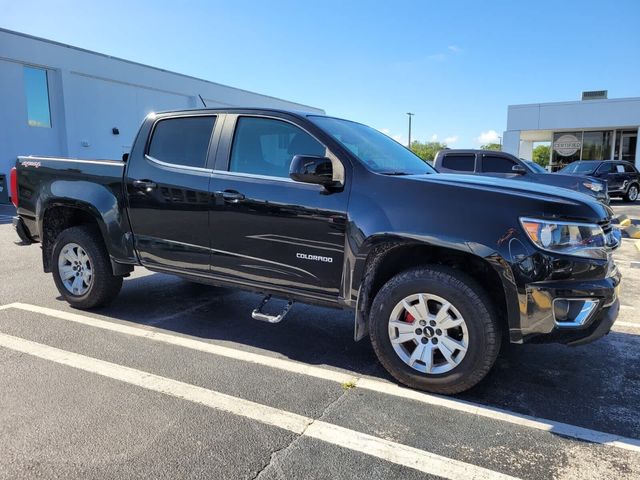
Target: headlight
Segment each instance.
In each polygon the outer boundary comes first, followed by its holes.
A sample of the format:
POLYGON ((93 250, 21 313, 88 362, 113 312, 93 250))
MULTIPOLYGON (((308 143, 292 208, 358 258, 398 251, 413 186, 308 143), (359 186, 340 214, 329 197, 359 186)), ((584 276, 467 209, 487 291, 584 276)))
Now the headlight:
POLYGON ((595 192, 599 192, 603 190, 604 186, 600 183, 590 182, 583 182, 583 185, 587 188, 595 192))
POLYGON ((540 248, 547 251, 560 254, 599 259, 607 259, 605 234, 600 226, 596 224, 591 224, 541 220, 529 218, 521 218, 520 221, 523 228, 532 242, 540 248))

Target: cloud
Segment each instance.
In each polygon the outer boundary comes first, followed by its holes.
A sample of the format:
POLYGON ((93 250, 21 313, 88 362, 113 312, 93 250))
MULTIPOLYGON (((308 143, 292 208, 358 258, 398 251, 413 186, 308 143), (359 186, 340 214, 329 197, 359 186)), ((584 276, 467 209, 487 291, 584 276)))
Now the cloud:
POLYGON ((438 136, 437 134, 433 134, 430 138, 431 143, 432 142, 436 142, 438 140, 438 136))
POLYGON ((448 50, 454 53, 461 53, 462 51, 462 49, 456 45, 449 45, 448 48, 448 50))
POLYGON ((380 132, 385 134, 386 135, 390 136, 390 130, 387 128, 382 128, 377 130, 381 131, 380 132))
POLYGON ((499 143, 499 134, 494 130, 492 129, 487 131, 482 132, 476 139, 477 143, 484 145, 491 143, 499 143))
POLYGON ((450 146, 458 142, 459 138, 459 136, 457 136, 453 135, 455 136, 450 136, 445 138, 444 141, 445 144, 449 146, 450 146))
POLYGON ((392 138, 396 141, 402 144, 405 144, 406 142, 401 134, 396 134, 398 135, 393 135, 392 138))

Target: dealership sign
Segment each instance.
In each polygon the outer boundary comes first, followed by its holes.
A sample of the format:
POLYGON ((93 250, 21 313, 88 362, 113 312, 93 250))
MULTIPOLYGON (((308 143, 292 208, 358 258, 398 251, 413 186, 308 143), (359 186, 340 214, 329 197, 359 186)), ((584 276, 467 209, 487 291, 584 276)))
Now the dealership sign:
POLYGON ((580 150, 582 146, 582 142, 575 136, 570 134, 566 134, 561 136, 553 142, 553 148, 559 155, 564 156, 571 156, 580 150))

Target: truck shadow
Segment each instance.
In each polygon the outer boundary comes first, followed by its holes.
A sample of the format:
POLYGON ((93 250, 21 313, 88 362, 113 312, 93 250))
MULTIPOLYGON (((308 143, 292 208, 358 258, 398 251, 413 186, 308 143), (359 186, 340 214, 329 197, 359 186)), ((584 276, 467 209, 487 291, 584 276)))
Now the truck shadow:
MULTIPOLYGON (((120 320, 157 327, 164 330, 222 343, 238 344, 267 351, 300 362, 349 370, 360 374, 393 381, 377 361, 368 339, 355 343, 353 339, 353 312, 296 304, 282 323, 270 324, 253 320, 250 315, 262 296, 236 290, 189 283, 169 276, 155 274, 149 276, 127 280, 121 294, 113 305, 96 313, 120 320)), ((458 398, 529 415, 640 439, 640 336, 613 331, 602 340, 586 346, 572 348, 560 345, 506 345, 492 371, 484 381, 458 398)))

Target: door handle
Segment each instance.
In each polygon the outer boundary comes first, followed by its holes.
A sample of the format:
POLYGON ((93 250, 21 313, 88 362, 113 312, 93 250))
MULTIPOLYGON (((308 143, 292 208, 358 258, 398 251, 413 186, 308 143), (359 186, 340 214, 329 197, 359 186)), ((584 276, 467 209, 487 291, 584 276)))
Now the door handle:
POLYGON ((236 191, 228 190, 223 191, 216 191, 216 195, 222 196, 223 200, 229 203, 237 203, 245 199, 245 195, 236 191))
POLYGON ((144 189, 148 191, 149 191, 156 188, 157 184, 149 180, 133 180, 132 183, 133 187, 139 189, 144 189))

